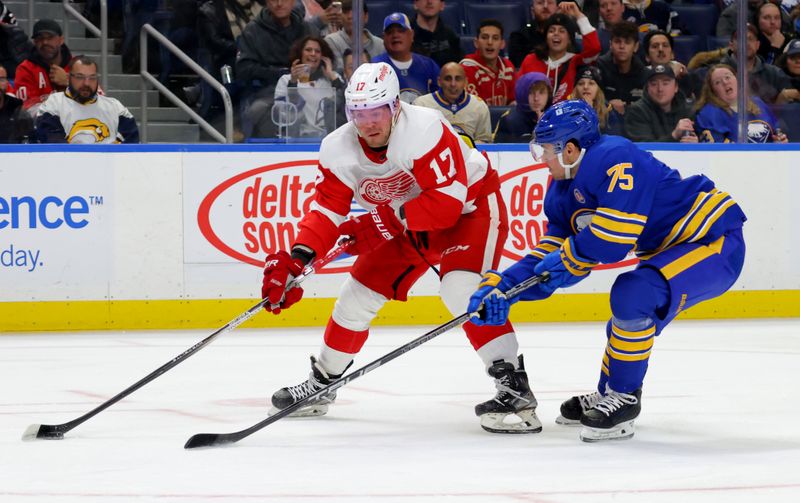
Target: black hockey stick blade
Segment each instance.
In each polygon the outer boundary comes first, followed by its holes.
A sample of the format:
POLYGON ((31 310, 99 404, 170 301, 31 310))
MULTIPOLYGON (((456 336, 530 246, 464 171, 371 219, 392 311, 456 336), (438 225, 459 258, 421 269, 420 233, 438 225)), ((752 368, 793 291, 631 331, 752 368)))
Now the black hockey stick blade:
MULTIPOLYGON (((64 434, 126 397, 176 366, 208 345, 220 335, 234 329, 258 313, 267 303, 269 299, 264 299, 232 320, 209 336, 192 346, 179 355, 105 402, 83 415, 65 423, 52 425, 34 424, 28 426, 22 436, 22 441, 29 441, 40 439, 60 440, 64 438, 64 434)), ((347 250, 353 242, 349 240, 343 240, 323 257, 306 266, 301 274, 293 280, 293 285, 300 284, 303 280, 347 250)))
MULTIPOLYGON (((466 322, 475 313, 465 313, 443 324, 366 365, 336 380, 327 386, 286 408, 280 410, 263 420, 245 429, 229 433, 201 433, 191 436, 184 445, 184 449, 190 449, 220 446, 234 443, 289 415, 293 412, 349 383, 354 380, 434 338, 466 322)), ((505 295, 510 298, 538 283, 548 280, 549 276, 546 272, 544 275, 531 277, 507 291, 505 295)))

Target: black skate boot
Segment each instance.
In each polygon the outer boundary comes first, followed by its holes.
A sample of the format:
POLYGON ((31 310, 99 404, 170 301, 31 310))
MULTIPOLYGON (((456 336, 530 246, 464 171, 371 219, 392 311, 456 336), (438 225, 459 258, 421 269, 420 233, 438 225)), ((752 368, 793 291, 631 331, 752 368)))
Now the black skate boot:
POLYGON ((603 397, 598 391, 584 395, 574 396, 562 403, 560 409, 560 416, 555 419, 556 423, 562 425, 576 425, 580 424, 581 417, 587 411, 596 405, 603 397))
MULTIPOLYGON (((286 408, 316 392, 338 379, 342 375, 329 375, 321 366, 315 357, 310 356, 312 371, 307 380, 295 386, 284 387, 274 393, 271 400, 273 407, 270 411, 270 416, 278 411, 286 408)), ((292 417, 299 417, 320 416, 326 414, 329 405, 335 401, 337 391, 333 390, 288 415, 292 417)))
POLYGON ((537 402, 529 386, 527 374, 524 369, 523 356, 519 355, 519 368, 515 370, 512 363, 501 360, 495 361, 487 372, 495 379, 496 387, 498 391, 493 399, 477 405, 474 410, 480 418, 482 429, 494 433, 539 433, 542 429, 542 425, 535 413, 537 402), (505 422, 505 418, 510 416, 517 416, 520 420, 515 422, 505 422))
POLYGON ((594 442, 606 440, 631 438, 634 434, 634 421, 638 416, 641 410, 641 388, 631 393, 619 393, 607 387, 607 394, 592 408, 584 413, 580 421, 583 426, 580 437, 584 442, 594 442))

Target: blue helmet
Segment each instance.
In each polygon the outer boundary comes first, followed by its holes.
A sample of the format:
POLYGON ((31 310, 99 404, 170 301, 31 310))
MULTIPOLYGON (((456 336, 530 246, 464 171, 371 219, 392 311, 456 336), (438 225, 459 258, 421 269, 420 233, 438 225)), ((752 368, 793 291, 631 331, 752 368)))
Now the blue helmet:
POLYGON ((586 101, 579 99, 563 101, 555 104, 545 111, 534 130, 534 142, 539 145, 552 144, 555 148, 555 152, 560 153, 570 140, 575 140, 581 149, 586 149, 599 140, 600 136, 599 120, 595 111, 586 101))

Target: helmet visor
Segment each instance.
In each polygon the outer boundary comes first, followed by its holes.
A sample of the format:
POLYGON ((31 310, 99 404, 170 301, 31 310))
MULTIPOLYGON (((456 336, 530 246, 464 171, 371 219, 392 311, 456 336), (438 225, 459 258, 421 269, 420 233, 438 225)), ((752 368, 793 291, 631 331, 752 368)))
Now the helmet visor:
POLYGON ((368 125, 390 121, 392 117, 392 112, 389 105, 382 105, 374 108, 362 109, 348 109, 349 116, 356 126, 361 127, 368 125))
POLYGON ((557 153, 554 144, 541 144, 535 143, 535 139, 529 143, 529 148, 532 156, 535 161, 540 162, 545 162, 556 157, 558 152, 557 153))

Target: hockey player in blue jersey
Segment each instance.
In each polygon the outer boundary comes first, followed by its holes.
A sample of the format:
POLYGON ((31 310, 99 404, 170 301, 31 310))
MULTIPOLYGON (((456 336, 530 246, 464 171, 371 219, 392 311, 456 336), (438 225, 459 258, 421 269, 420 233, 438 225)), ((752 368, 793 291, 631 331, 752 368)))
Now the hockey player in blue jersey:
POLYGON ((550 222, 546 234, 529 254, 501 273, 489 270, 470 300, 469 312, 476 313, 472 320, 477 324, 504 324, 511 304, 519 300, 539 300, 549 297, 556 289, 569 287, 586 278, 596 264, 617 262, 633 251, 640 260, 638 267, 617 277, 610 292, 611 317, 606 327, 606 343, 597 391, 564 401, 557 424, 582 424, 581 439, 588 442, 633 437, 633 421, 640 414, 642 386, 656 335, 682 311, 700 302, 720 295, 731 287, 741 272, 746 252, 741 229, 747 217, 733 199, 702 174, 685 178, 625 138, 600 134, 596 113, 582 99, 557 103, 544 114, 535 128, 531 151, 537 161, 546 163, 553 178, 545 196, 545 212, 550 222), (549 279, 528 289, 516 298, 506 299, 504 291, 532 276, 549 273, 549 279))

